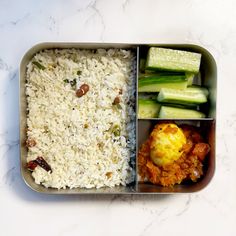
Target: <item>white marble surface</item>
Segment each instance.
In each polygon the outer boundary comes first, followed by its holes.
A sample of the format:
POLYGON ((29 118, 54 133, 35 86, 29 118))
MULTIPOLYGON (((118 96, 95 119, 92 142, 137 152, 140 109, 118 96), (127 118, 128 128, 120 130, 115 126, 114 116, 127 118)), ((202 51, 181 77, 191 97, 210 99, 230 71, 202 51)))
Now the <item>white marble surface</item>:
POLYGON ((193 236, 206 235, 224 235, 231 236, 236 235, 236 135, 236 107, 235 103, 236 75, 235 69, 236 63, 236 0, 180 0, 176 1, 164 0, 63 0, 58 1, 8 0, 0 0, 0 155, 0 235, 119 235, 126 232, 130 235, 189 235, 193 236), (216 173, 212 182, 208 187, 199 193, 182 195, 109 197, 87 196, 49 196, 36 193, 30 190, 24 183, 20 175, 19 164, 19 125, 18 106, 19 62, 25 51, 35 44, 44 41, 106 42, 130 42, 141 43, 145 42, 168 43, 191 43, 198 44, 208 49, 214 56, 217 62, 218 68, 217 161, 216 173))

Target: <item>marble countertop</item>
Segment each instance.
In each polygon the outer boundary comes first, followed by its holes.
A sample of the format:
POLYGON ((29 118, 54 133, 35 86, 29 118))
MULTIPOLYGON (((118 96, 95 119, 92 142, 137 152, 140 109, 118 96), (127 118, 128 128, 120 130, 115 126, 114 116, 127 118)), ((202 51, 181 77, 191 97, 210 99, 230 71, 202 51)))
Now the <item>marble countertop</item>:
POLYGON ((236 86, 236 73, 234 69, 236 65, 236 0, 181 0, 177 1, 163 0, 75 0, 67 1, 63 0, 41 1, 24 0, 20 1, 12 0, 0 0, 0 147, 0 203, 1 235, 79 235, 119 235, 126 232, 130 235, 189 235, 193 236, 206 235, 224 235, 231 236, 236 235, 236 157, 236 106, 233 98, 236 86), (46 41, 95 42, 169 43, 186 43, 197 44, 209 50, 216 59, 218 68, 218 95, 216 169, 215 175, 210 185, 199 193, 190 194, 147 196, 52 196, 44 195, 34 192, 27 187, 21 178, 19 166, 19 108, 18 104, 19 66, 22 55, 35 44, 46 41))

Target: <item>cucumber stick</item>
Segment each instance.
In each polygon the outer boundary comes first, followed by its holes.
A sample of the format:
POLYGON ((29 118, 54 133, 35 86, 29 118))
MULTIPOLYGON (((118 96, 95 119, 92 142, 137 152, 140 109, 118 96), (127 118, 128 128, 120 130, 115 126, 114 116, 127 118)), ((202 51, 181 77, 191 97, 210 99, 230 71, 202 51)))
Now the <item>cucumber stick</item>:
POLYGON ((207 98, 205 90, 203 90, 200 88, 187 88, 183 90, 174 89, 170 89, 162 88, 160 92, 157 97, 158 102, 167 103, 174 103, 186 105, 190 104, 197 104, 195 105, 201 104, 207 102, 207 98))
POLYGON ((195 110, 185 109, 173 107, 165 106, 161 106, 160 112, 158 117, 164 119, 194 119, 205 118, 205 114, 201 112, 195 110))
POLYGON ((150 47, 148 53, 146 64, 146 69, 153 70, 159 70, 176 71, 180 71, 198 73, 199 71, 200 64, 201 58, 201 54, 197 53, 184 51, 180 50, 176 50, 164 48, 154 47, 150 47))
POLYGON ((141 76, 139 77, 138 84, 138 92, 158 92, 163 88, 167 88, 184 89, 188 86, 187 85, 188 82, 185 75, 172 75, 166 74, 168 75, 160 74, 162 75, 148 74, 150 75, 141 76))
POLYGON ((207 88, 199 86, 200 85, 192 85, 188 87, 188 91, 194 92, 197 93, 201 93, 205 94, 206 98, 207 97, 209 96, 209 92, 207 88))
POLYGON ((168 106, 180 108, 187 109, 192 109, 196 110, 200 107, 196 104, 187 103, 189 104, 172 103, 164 103, 160 102, 161 105, 164 106, 168 106))
POLYGON ((152 118, 157 118, 161 105, 154 100, 148 99, 138 99, 138 117, 139 119, 152 118))
POLYGON ((193 80, 195 75, 194 73, 186 72, 186 78, 188 81, 187 86, 191 86, 193 84, 193 80))

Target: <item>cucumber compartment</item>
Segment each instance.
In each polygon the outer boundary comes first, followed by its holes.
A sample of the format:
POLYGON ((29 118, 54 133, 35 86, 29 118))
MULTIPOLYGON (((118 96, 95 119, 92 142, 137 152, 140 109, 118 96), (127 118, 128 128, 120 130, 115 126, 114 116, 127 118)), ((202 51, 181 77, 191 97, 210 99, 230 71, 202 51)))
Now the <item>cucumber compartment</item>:
MULTIPOLYGON (((140 45, 138 48, 138 61, 137 63, 139 75, 137 81, 137 91, 141 92, 144 91, 152 92, 155 91, 160 91, 158 87, 169 83, 172 88, 178 89, 183 89, 186 85, 183 76, 182 78, 180 72, 174 72, 177 74, 175 75, 170 71, 167 72, 167 77, 166 84, 163 75, 163 71, 159 71, 158 74, 159 74, 158 78, 151 73, 146 75, 148 75, 151 81, 156 81, 156 88, 151 87, 149 83, 143 75, 144 70, 143 66, 145 58, 147 58, 149 48, 153 47, 173 49, 186 51, 201 54, 201 62, 200 66, 199 75, 193 77, 195 78, 188 79, 187 85, 189 88, 189 82, 193 81, 192 91, 194 91, 196 86, 203 86, 205 91, 208 98, 208 102, 197 104, 198 106, 197 110, 199 110, 205 114, 206 118, 216 118, 216 65, 213 57, 208 51, 201 47, 194 45, 172 45, 162 44, 156 45, 150 44, 152 45, 140 45), (171 76, 176 79, 171 83, 171 76), (140 63, 141 59, 141 70, 139 69, 140 63)), ((193 75, 189 72, 186 77, 190 77, 193 75)), ((185 104, 181 104, 184 105, 192 105, 187 103, 185 104)), ((170 100, 168 103, 172 103, 170 100)))

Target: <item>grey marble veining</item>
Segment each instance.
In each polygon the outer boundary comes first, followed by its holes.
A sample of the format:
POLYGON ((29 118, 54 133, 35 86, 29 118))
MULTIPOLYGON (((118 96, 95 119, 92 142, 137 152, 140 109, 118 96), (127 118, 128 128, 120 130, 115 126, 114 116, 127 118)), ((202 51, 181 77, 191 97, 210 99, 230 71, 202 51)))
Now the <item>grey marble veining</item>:
POLYGON ((64 1, 0 0, 0 147, 0 201, 1 235, 41 235, 46 232, 46 235, 120 235, 126 233, 130 235, 190 235, 194 236, 203 235, 223 235, 232 236, 236 235, 235 223, 236 219, 236 108, 234 101, 236 82, 236 74, 235 70, 236 60, 236 1, 232 0, 181 0, 177 1, 163 0, 80 0, 64 1), (202 46, 209 50, 216 59, 218 68, 217 139, 217 166, 215 175, 210 185, 201 192, 194 194, 147 196, 49 196, 35 193, 26 186, 20 176, 19 161, 19 109, 18 105, 19 65, 22 55, 35 44, 47 41, 103 42, 168 43, 190 43, 202 46), (43 224, 43 228, 39 227, 39 223, 43 224))

